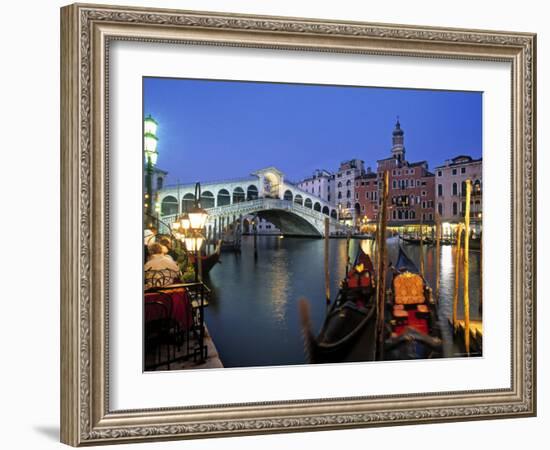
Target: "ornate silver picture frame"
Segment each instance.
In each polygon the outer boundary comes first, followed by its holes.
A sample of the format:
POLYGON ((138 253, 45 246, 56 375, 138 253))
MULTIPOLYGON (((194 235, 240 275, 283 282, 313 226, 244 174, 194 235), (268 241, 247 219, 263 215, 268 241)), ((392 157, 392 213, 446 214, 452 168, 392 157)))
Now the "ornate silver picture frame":
POLYGON ((284 432, 293 432, 362 427, 535 416, 536 412, 536 115, 536 35, 528 33, 440 28, 230 14, 76 4, 61 9, 61 316, 61 441, 72 446, 284 432), (259 397, 255 402, 116 410, 110 405, 109 302, 109 189, 111 181, 109 174, 109 82, 110 46, 117 41, 152 42, 164 45, 201 45, 279 50, 458 60, 474 64, 480 61, 507 62, 511 68, 511 186, 511 268, 503 268, 511 273, 511 322, 510 387, 471 391, 432 392, 336 398, 287 399, 283 401, 267 401, 259 397))

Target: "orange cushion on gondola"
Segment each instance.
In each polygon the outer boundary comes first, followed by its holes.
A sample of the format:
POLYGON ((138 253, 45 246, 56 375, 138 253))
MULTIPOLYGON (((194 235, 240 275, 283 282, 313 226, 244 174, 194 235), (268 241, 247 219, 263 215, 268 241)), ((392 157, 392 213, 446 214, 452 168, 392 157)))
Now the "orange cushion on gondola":
POLYGON ((424 294, 424 285, 422 277, 420 275, 409 272, 405 272, 395 277, 393 282, 394 286, 395 304, 400 304, 407 305, 424 303, 425 299, 424 294))
POLYGON ((402 309, 398 309, 394 308, 393 312, 393 316, 397 319, 402 318, 408 318, 408 312, 402 309))
POLYGON ((429 311, 429 310, 428 306, 424 304, 419 304, 421 305, 417 305, 417 311, 423 313, 428 313, 429 311))

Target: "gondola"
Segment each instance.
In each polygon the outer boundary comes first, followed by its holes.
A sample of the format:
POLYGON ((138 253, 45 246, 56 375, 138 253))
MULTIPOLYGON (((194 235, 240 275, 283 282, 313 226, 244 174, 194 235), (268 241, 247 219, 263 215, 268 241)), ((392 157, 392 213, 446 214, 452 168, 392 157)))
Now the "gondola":
MULTIPOLYGON (((405 242, 406 244, 410 244, 419 245, 421 241, 421 238, 417 238, 402 236, 400 236, 401 240, 405 242)), ((425 236, 422 239, 424 245, 432 245, 434 244, 434 240, 425 236)))
POLYGON ((221 252, 227 252, 240 253, 241 251, 241 242, 240 237, 239 239, 227 240, 223 240, 221 244, 221 252))
POLYGON ((391 285, 390 294, 385 309, 385 321, 384 360, 424 359, 442 357, 442 341, 436 306, 432 296, 432 291, 415 265, 400 247, 396 264, 391 269, 391 285))
POLYGON ((325 363, 371 361, 376 358, 376 312, 374 270, 370 257, 359 248, 353 267, 343 281, 335 302, 331 305, 318 336, 313 336, 309 315, 309 305, 304 299, 300 303, 300 312, 307 356, 310 363, 325 363))
MULTIPOLYGON (((214 252, 208 255, 201 256, 202 262, 202 271, 203 275, 208 274, 213 267, 220 261, 221 245, 221 239, 216 245, 214 252)), ((195 266, 195 270, 197 270, 195 258, 194 254, 190 254, 189 259, 190 263, 195 266)))

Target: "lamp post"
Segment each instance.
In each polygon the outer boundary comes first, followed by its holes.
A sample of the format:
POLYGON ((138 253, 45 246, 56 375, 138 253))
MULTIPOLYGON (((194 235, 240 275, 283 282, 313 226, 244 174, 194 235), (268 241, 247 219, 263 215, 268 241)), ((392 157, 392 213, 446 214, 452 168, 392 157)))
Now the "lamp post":
POLYGON ((202 234, 208 215, 206 211, 201 206, 200 202, 201 192, 200 183, 196 183, 195 188, 195 202, 194 207, 188 212, 190 236, 186 240, 186 246, 188 250, 195 253, 196 268, 195 275, 195 280, 200 282, 200 312, 199 345, 198 349, 200 357, 200 361, 204 361, 206 354, 206 350, 204 344, 204 285, 202 281, 202 264, 201 249, 204 239, 202 234))
POLYGON ((146 173, 145 182, 146 187, 145 202, 145 210, 147 218, 153 218, 154 206, 154 200, 152 192, 153 172, 158 156, 157 146, 158 144, 158 138, 156 134, 157 130, 158 124, 149 114, 144 120, 144 144, 145 166, 146 173))
POLYGON ((200 183, 196 183, 195 188, 195 199, 193 208, 178 218, 172 225, 173 230, 181 241, 184 242, 186 250, 194 256, 195 262, 195 282, 200 284, 199 325, 199 343, 195 351, 195 359, 198 352, 201 362, 206 358, 206 350, 204 344, 204 285, 202 281, 202 267, 201 248, 204 242, 204 237, 202 233, 205 226, 208 215, 206 211, 202 208, 200 202, 201 192, 200 183))

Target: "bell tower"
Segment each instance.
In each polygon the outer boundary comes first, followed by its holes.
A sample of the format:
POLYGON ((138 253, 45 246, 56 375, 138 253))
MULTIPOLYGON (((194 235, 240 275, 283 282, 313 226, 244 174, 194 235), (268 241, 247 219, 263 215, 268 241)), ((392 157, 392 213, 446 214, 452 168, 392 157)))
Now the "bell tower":
POLYGON ((401 128, 398 116, 392 135, 392 150, 391 148, 392 157, 401 163, 401 162, 405 161, 404 134, 404 132, 401 128))

